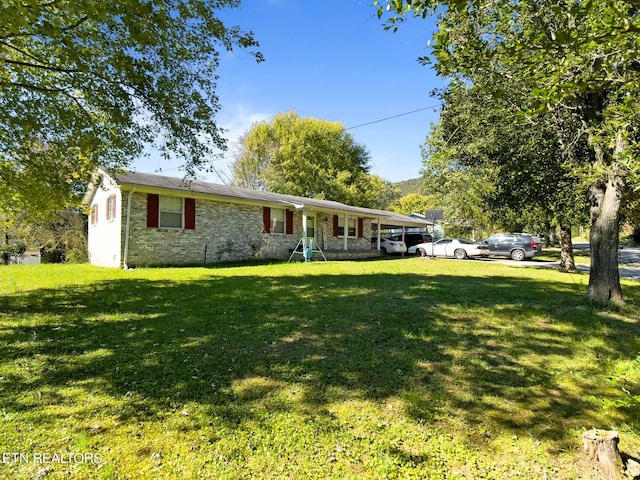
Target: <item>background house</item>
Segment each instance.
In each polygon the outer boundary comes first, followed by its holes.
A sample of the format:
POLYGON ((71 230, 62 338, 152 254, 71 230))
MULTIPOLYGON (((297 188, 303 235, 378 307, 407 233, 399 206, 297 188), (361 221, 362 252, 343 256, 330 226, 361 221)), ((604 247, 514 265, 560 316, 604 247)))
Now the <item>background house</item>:
POLYGON ((88 233, 89 261, 96 265, 115 267, 203 264, 259 258, 287 258, 302 239, 306 245, 311 242, 323 250, 328 258, 361 258, 379 255, 379 248, 372 247, 372 230, 379 233, 381 226, 389 223, 421 226, 422 221, 394 213, 345 205, 337 202, 300 197, 156 175, 132 172, 112 176, 100 169, 87 192, 84 200, 90 207, 88 233))

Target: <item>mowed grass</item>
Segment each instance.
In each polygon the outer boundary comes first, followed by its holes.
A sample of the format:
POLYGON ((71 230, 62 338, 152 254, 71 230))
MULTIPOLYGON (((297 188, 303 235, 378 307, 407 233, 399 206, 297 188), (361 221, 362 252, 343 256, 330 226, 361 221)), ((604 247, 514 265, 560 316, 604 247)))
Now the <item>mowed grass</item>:
MULTIPOLYGON (((534 260, 539 261, 554 261, 559 262, 561 259, 561 249, 558 247, 547 247, 540 253, 534 257, 534 260)), ((574 262, 578 264, 591 265, 591 258, 589 252, 584 250, 574 249, 573 252, 574 258, 574 262)))
POLYGON ((640 457, 640 282, 622 281, 628 304, 620 310, 594 310, 583 302, 588 276, 481 262, 419 259, 370 262, 321 262, 216 268, 111 270, 85 266, 20 266, 0 268, 0 446, 2 478, 27 479, 47 473, 46 479, 165 479, 180 478, 245 479, 360 479, 599 478, 582 457, 581 434, 592 427, 619 430, 622 452, 640 457))

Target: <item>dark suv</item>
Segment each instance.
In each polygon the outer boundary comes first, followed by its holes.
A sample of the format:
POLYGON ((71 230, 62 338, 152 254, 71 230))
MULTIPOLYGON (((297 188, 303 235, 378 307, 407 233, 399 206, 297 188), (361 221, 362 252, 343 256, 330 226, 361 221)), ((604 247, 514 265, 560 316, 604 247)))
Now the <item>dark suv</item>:
POLYGON ((495 256, 505 256, 517 261, 523 260, 527 258, 533 258, 538 252, 539 242, 537 238, 529 234, 519 233, 499 233, 491 236, 483 241, 488 245, 490 251, 490 255, 495 256))
POLYGON ((404 241, 407 247, 408 248, 418 244, 432 241, 432 237, 431 234, 421 233, 405 233, 403 240, 403 235, 399 234, 389 237, 391 239, 396 241, 404 241))

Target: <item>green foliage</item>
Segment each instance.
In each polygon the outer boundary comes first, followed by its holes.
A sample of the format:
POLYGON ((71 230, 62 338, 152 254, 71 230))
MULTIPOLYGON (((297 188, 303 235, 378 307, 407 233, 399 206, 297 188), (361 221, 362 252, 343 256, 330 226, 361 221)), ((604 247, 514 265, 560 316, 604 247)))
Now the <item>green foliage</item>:
MULTIPOLYGON (((635 183, 640 164, 637 159, 637 144, 639 121, 640 70, 637 66, 637 49, 640 42, 640 11, 627 0, 615 0, 608 2, 571 2, 548 0, 533 3, 500 0, 489 3, 478 0, 395 0, 386 2, 391 15, 386 26, 394 29, 408 17, 422 17, 439 12, 438 31, 434 36, 432 61, 440 75, 478 82, 484 76, 502 79, 502 84, 515 81, 523 84, 537 110, 554 110, 561 108, 576 114, 590 136, 591 148, 602 150, 601 164, 591 165, 594 175, 599 175, 611 168, 622 168, 630 181, 635 183), (625 148, 615 152, 615 141, 625 142, 625 148)), ((378 14, 385 17, 385 10, 379 5, 378 14)))
MULTIPOLYGON (((640 290, 635 282, 627 281, 629 301, 625 311, 596 311, 583 305, 581 287, 585 277, 568 277, 552 270, 476 262, 411 258, 399 261, 304 263, 238 267, 116 270, 80 265, 13 266, 0 269, 0 386, 2 393, 0 452, 75 452, 100 455, 101 463, 55 464, 49 477, 159 479, 191 478, 234 479, 267 478, 377 479, 511 478, 596 480, 597 474, 582 462, 581 433, 599 424, 619 430, 622 450, 632 455, 640 449, 639 408, 624 401, 639 394, 637 357, 640 350, 640 290)), ((43 466, 31 463, 1 463, 1 476, 19 480, 33 479, 43 466)))
POLYGON ((404 196, 391 204, 389 210, 403 214, 418 213, 424 214, 425 211, 429 209, 438 209, 439 206, 435 198, 430 196, 413 193, 404 196))
POLYGON ((439 189, 449 198, 448 202, 469 208, 470 204, 495 226, 510 231, 546 231, 545 225, 568 224, 586 218, 587 204, 586 187, 572 168, 579 162, 584 167, 588 162, 586 139, 579 137, 567 146, 563 145, 562 133, 569 129, 567 118, 548 112, 525 116, 530 101, 521 85, 514 81, 500 84, 499 79, 487 78, 472 85, 453 83, 441 95, 444 105, 438 126, 432 132, 423 151, 426 178, 432 183, 434 174, 439 182, 445 185, 439 189), (448 176, 461 176, 472 185, 483 184, 483 188, 474 196, 469 195, 463 183, 454 186, 460 190, 450 191, 455 179, 448 176))
POLYGON ((82 263, 88 261, 87 236, 87 218, 83 211, 76 210, 66 210, 41 218, 35 219, 26 215, 14 215, 10 218, 4 217, 8 231, 13 238, 25 245, 41 251, 41 262, 46 263, 82 263))
POLYGON ((444 212, 445 221, 450 225, 456 224, 461 226, 481 228, 485 230, 491 230, 491 212, 487 209, 486 200, 495 183, 495 169, 488 167, 478 166, 470 168, 459 162, 458 157, 442 134, 442 124, 432 125, 432 131, 428 141, 422 148, 422 153, 424 166, 423 170, 425 190, 431 192, 431 196, 444 212))
POLYGON ((7 265, 9 263, 9 259, 14 256, 21 256, 25 254, 26 248, 26 244, 20 241, 14 241, 10 243, 2 243, 0 246, 0 263, 7 265))
POLYGON ((625 395, 623 398, 605 399, 605 408, 619 408, 632 410, 640 408, 640 354, 633 360, 616 362, 615 366, 610 378, 613 385, 619 388, 625 395))
POLYGON ((422 178, 417 178, 413 179, 409 179, 394 183, 394 186, 399 189, 400 196, 406 196, 410 194, 424 194, 424 186, 422 178))
POLYGON ((391 183, 369 173, 369 154, 363 145, 357 144, 341 123, 309 118, 299 118, 295 112, 277 114, 270 121, 256 124, 241 139, 241 151, 233 166, 234 184, 243 187, 314 198, 321 198, 363 207, 384 208, 396 195, 391 183))
POLYGON ((110 2, 75 0, 41 2, 9 0, 0 4, 0 63, 0 211, 56 212, 76 204, 85 184, 99 164, 114 169, 123 168, 152 144, 163 153, 181 158, 188 175, 207 163, 212 155, 226 146, 214 119, 219 106, 215 91, 219 52, 237 47, 253 50, 257 45, 251 33, 225 26, 218 16, 221 9, 239 7, 239 0, 162 0, 110 2))
MULTIPOLYGON (((588 183, 591 206, 591 239, 594 262, 587 296, 596 303, 607 304, 610 300, 623 301, 615 257, 609 253, 617 250, 621 199, 626 188, 638 189, 640 168, 638 139, 640 135, 640 71, 637 60, 637 51, 640 44, 640 11, 631 0, 591 1, 581 2, 549 0, 530 2, 467 0, 387 0, 386 7, 391 14, 386 27, 394 30, 408 17, 425 17, 431 14, 438 14, 438 29, 433 39, 433 57, 424 61, 434 61, 438 74, 471 84, 482 83, 487 79, 503 84, 517 83, 529 97, 528 112, 559 112, 575 128, 564 138, 572 142, 585 136, 588 147, 588 158, 571 163, 570 172, 588 183)), ((379 17, 385 16, 385 9, 377 2, 379 17)), ((492 96, 499 98, 501 91, 492 91, 492 96)))
POLYGON ((11 229, 11 225, 7 218, 0 214, 0 264, 7 265, 12 257, 17 256, 22 256, 26 251, 27 245, 22 237, 16 236, 11 229))

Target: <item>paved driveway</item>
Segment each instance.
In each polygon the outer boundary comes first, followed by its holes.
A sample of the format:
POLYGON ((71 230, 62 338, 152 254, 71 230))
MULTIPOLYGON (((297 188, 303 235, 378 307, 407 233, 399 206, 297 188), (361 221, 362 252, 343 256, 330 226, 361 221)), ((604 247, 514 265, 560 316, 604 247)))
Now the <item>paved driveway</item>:
MULTIPOLYGON (((640 248, 632 247, 622 247, 619 251, 619 263, 620 261, 619 273, 621 278, 636 280, 640 281, 640 248)), ((559 261, 530 260, 520 261, 519 262, 504 258, 491 258, 489 259, 480 259, 480 261, 488 261, 502 263, 517 266, 526 266, 542 268, 559 268, 559 261)), ((589 243, 573 243, 574 250, 578 250, 589 251, 589 243)), ((577 268, 582 272, 589 272, 591 266, 584 264, 576 264, 577 268)))

